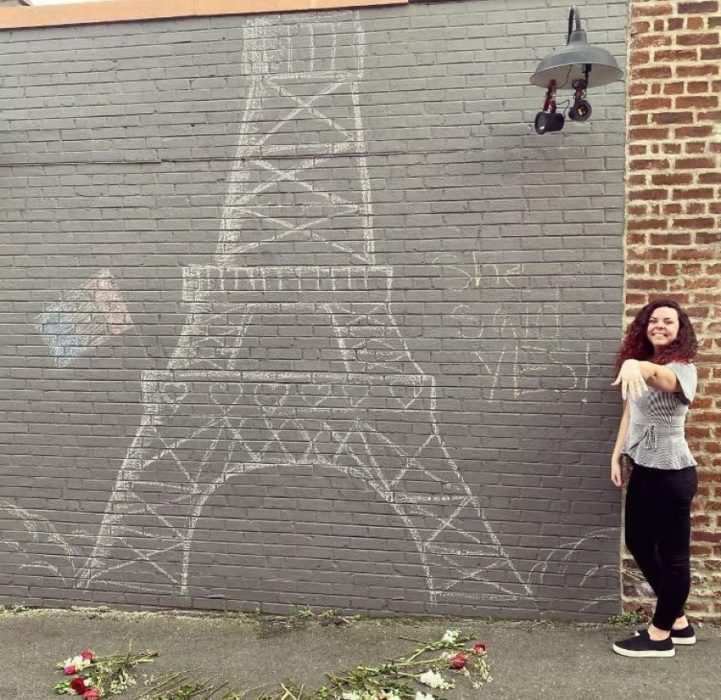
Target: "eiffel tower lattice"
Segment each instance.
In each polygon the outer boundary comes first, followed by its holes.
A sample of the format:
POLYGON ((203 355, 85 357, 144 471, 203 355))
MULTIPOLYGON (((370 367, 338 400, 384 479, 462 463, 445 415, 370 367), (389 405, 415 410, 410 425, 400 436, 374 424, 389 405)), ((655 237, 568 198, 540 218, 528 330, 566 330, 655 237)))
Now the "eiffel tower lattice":
POLYGON ((239 136, 214 264, 184 268, 184 297, 189 313, 167 370, 143 372, 144 417, 123 462, 92 554, 79 577, 80 586, 187 595, 191 581, 194 531, 209 498, 233 477, 262 469, 319 466, 361 480, 399 516, 420 557, 431 603, 531 599, 530 589, 516 570, 444 444, 435 417, 436 385, 412 358, 391 310, 393 268, 375 263, 372 208, 358 89, 364 71, 365 35, 356 14, 336 13, 332 22, 289 26, 285 35, 261 17, 247 22, 245 48, 252 74, 239 125, 239 136), (293 347, 298 335, 306 342, 296 359, 275 359, 261 347, 279 321, 288 322, 286 347, 293 347))

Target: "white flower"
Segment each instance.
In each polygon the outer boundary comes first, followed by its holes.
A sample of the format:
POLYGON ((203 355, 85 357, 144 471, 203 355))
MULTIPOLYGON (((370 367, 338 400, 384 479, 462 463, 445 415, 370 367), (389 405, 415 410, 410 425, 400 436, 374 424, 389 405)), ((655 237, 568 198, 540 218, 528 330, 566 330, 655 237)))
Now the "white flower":
POLYGON ((414 700, 435 700, 435 697, 431 694, 422 693, 421 691, 417 691, 414 700))
POLYGON ((459 635, 459 631, 455 630, 447 630, 442 637, 441 641, 445 643, 452 644, 456 642, 459 635))
POLYGON ((342 694, 342 699, 345 700, 361 700, 361 694, 356 691, 347 691, 342 694))
POLYGON ((442 675, 434 671, 429 670, 419 676, 418 679, 421 683, 429 687, 439 689, 449 689, 454 687, 454 684, 446 681, 442 675))
POLYGON ((80 655, 77 655, 68 659, 64 662, 64 666, 72 665, 78 670, 85 668, 90 665, 91 662, 80 655))

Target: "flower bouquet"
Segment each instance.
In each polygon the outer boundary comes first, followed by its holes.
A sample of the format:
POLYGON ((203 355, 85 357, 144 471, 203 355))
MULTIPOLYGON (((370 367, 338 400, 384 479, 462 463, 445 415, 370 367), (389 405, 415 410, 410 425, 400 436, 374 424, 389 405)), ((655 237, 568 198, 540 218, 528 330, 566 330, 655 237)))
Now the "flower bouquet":
MULTIPOLYGON (((447 630, 439 640, 428 642, 413 641, 420 645, 408 656, 389 660, 374 666, 360 666, 339 676, 328 674, 329 682, 314 691, 284 683, 278 691, 264 692, 256 696, 256 700, 441 700, 443 691, 454 689, 458 678, 466 678, 475 690, 492 680, 486 657, 486 645, 455 630, 447 630)), ((57 665, 67 677, 55 686, 55 693, 78 695, 85 700, 94 700, 120 694, 137 683, 132 671, 138 664, 150 662, 156 656, 155 652, 98 657, 89 649, 57 665)), ((144 679, 145 690, 135 689, 135 700, 221 700, 239 700, 249 697, 251 691, 237 692, 225 682, 206 677, 200 669, 144 679)))
POLYGON ((128 653, 123 655, 97 656, 93 651, 88 649, 57 664, 56 668, 61 669, 66 678, 54 685, 55 694, 79 695, 85 700, 94 700, 120 694, 137 683, 132 670, 140 664, 151 662, 158 653, 149 651, 141 654, 128 653))

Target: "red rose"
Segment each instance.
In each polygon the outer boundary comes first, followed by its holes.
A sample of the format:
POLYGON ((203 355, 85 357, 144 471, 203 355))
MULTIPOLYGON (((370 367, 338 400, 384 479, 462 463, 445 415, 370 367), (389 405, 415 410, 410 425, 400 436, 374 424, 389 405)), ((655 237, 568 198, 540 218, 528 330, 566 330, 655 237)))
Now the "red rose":
POLYGON ((93 661, 94 657, 93 651, 89 650, 83 650, 80 655, 83 659, 87 661, 93 661))
POLYGON ((486 645, 487 644, 478 642, 474 644, 473 649, 473 653, 476 654, 481 654, 485 652, 486 650, 486 645))
POLYGON ((76 671, 75 666, 72 665, 68 665, 64 667, 64 674, 67 675, 74 675, 76 671))
POLYGON ((450 662, 451 666, 455 669, 460 669, 464 668, 469 657, 468 653, 464 652, 458 652, 455 656, 451 657, 450 662))
POLYGON ((83 700, 98 700, 99 696, 98 692, 94 689, 91 689, 84 692, 82 698, 83 696, 83 700))
POLYGON ((82 677, 78 676, 71 681, 70 686, 78 695, 82 695, 90 689, 85 685, 85 681, 82 677))

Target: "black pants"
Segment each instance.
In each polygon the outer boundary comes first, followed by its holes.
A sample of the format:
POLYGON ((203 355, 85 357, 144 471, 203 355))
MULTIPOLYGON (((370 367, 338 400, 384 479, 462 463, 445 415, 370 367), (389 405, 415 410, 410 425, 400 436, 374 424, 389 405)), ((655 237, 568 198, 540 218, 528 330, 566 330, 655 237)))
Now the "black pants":
POLYGON ((634 465, 629 482, 625 506, 625 537, 626 545, 657 597, 657 604, 652 623, 662 630, 670 630, 675 619, 681 616, 690 590, 690 538, 691 530, 690 513, 691 503, 697 488, 697 475, 694 466, 678 470, 663 470, 634 465))

